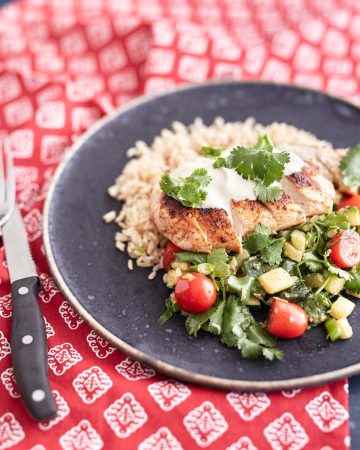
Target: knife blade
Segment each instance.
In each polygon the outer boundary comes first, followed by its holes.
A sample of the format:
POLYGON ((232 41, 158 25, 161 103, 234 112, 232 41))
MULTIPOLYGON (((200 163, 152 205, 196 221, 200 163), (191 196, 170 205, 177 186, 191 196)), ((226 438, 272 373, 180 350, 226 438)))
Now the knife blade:
POLYGON ((32 277, 37 276, 36 268, 31 253, 24 224, 19 211, 17 207, 15 207, 10 218, 3 228, 3 238, 6 255, 7 263, 11 281, 14 282, 23 278, 32 277))
POLYGON ((11 350, 12 363, 16 381, 21 397, 32 416, 38 421, 46 421, 55 416, 57 409, 51 391, 48 379, 47 346, 47 340, 44 319, 37 301, 39 290, 39 281, 27 238, 26 229, 19 210, 15 207, 11 216, 3 228, 3 239, 11 283, 12 303, 11 350))

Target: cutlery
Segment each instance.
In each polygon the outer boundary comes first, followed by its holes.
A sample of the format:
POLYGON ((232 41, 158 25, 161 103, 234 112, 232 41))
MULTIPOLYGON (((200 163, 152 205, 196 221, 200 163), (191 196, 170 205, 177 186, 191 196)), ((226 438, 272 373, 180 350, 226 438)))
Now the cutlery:
POLYGON ((27 239, 26 229, 15 201, 15 180, 12 160, 9 153, 5 153, 5 162, 6 171, 4 171, 4 158, 0 152, 0 223, 11 284, 12 302, 11 353, 14 374, 20 395, 31 415, 38 421, 46 421, 56 415, 56 406, 52 396, 48 378, 47 349, 47 342, 44 319, 40 310, 37 300, 40 285, 35 266, 27 239))

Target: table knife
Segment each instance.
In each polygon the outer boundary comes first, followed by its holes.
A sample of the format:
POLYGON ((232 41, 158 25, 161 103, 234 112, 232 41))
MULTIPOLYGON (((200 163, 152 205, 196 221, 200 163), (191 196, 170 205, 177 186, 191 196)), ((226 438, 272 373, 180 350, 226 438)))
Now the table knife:
POLYGON ((57 409, 50 388, 48 377, 47 350, 47 342, 44 319, 39 307, 37 299, 40 284, 37 276, 35 264, 32 258, 24 224, 19 211, 16 205, 9 220, 3 227, 3 238, 8 268, 10 276, 12 297, 11 355, 15 378, 20 395, 31 415, 38 421, 46 421, 55 416, 57 409))

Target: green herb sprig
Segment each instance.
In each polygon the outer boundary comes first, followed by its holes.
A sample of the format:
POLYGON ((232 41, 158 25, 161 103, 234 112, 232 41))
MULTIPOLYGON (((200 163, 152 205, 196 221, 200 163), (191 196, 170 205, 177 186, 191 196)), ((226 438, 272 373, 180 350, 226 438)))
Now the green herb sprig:
POLYGON ((200 168, 193 171, 190 176, 183 178, 176 178, 167 173, 162 176, 160 183, 161 190, 167 195, 180 202, 183 206, 194 208, 199 208, 207 197, 207 193, 205 189, 210 183, 212 179, 208 174, 207 170, 203 168, 200 168))

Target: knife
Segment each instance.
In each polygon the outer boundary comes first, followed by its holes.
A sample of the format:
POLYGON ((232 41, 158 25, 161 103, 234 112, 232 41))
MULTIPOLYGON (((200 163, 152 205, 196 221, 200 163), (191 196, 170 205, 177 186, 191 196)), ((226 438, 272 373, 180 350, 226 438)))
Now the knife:
POLYGON ((56 415, 57 408, 52 395, 48 379, 47 348, 47 342, 44 319, 40 310, 37 300, 40 284, 37 276, 35 264, 32 258, 25 228, 18 208, 15 206, 12 214, 8 221, 3 227, 3 238, 8 268, 10 275, 12 298, 11 355, 15 378, 20 395, 31 415, 38 421, 47 421, 56 415))

